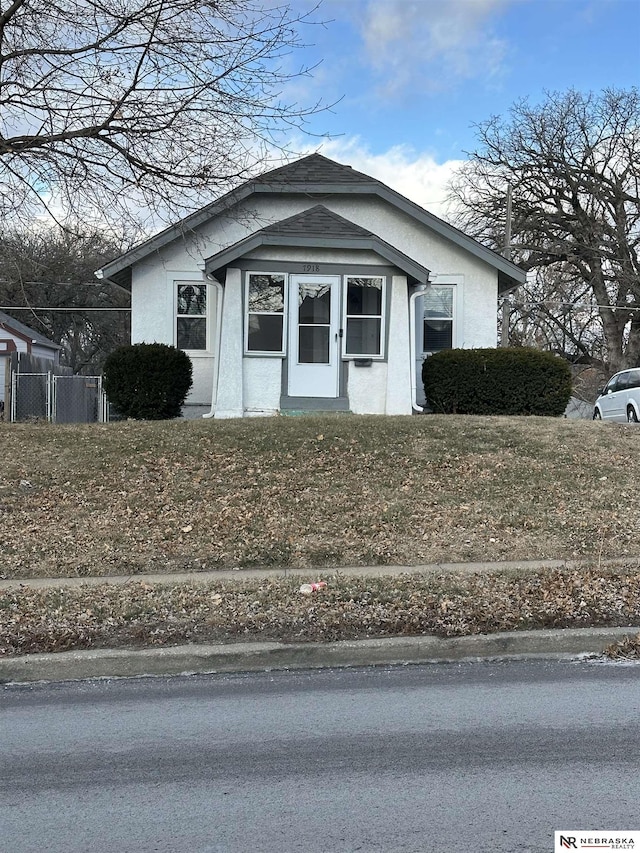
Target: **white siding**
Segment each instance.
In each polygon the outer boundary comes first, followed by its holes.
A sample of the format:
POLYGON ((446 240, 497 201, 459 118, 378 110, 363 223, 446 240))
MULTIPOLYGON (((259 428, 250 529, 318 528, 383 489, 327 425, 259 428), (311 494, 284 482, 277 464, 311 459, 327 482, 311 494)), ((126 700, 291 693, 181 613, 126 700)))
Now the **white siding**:
POLYGON ((244 400, 243 407, 246 414, 273 414, 279 410, 282 379, 282 358, 276 358, 250 357, 243 360, 244 388, 244 400))
MULTIPOLYGON (((497 271, 490 266, 377 197, 329 196, 321 201, 329 209, 372 232, 431 271, 433 283, 456 283, 458 290, 455 345, 463 348, 496 346, 497 271)), ((303 196, 268 196, 260 193, 198 229, 197 233, 173 242, 132 269, 132 341, 175 343, 174 281, 189 279, 202 281, 204 260, 267 225, 307 210, 315 201, 303 196)), ((242 307, 238 270, 227 278, 222 336, 222 352, 217 407, 220 417, 278 410, 281 390, 282 360, 278 358, 250 358, 242 356, 242 307)), ((411 413, 411 396, 409 362, 408 290, 404 276, 394 278, 388 329, 389 362, 373 364, 370 368, 357 368, 350 362, 348 366, 348 396, 352 412, 411 413)), ((248 256, 265 260, 390 266, 388 262, 374 253, 345 250, 260 247, 248 256)), ((194 387, 188 402, 210 405, 215 367, 216 343, 212 333, 210 351, 194 358, 194 387)), ((210 332, 216 330, 214 301, 210 299, 210 332)), ((418 388, 421 383, 418 365, 418 388)))

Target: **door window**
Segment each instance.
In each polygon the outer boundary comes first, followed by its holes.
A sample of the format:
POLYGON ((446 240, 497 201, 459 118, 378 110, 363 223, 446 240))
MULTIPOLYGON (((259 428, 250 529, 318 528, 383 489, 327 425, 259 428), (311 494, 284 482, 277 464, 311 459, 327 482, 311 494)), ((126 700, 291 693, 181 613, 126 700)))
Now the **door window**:
POLYGON ((640 370, 630 370, 629 373, 629 377, 628 388, 631 389, 640 387, 640 370))
POLYGON ((327 284, 298 283, 298 364, 329 364, 330 358, 331 292, 331 286, 327 284))

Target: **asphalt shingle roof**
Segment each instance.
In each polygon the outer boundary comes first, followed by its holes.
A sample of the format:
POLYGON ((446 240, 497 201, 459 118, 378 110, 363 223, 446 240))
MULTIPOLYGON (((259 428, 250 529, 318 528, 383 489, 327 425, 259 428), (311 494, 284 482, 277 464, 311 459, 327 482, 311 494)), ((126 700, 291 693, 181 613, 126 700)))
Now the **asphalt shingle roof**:
MULTIPOLYGON (((377 196, 441 236, 486 262, 498 271, 498 282, 501 293, 525 282, 525 274, 512 262, 427 211, 374 178, 315 153, 251 179, 241 186, 107 264, 97 274, 129 288, 131 284, 131 266, 172 241, 183 237, 188 230, 192 230, 254 193, 291 193, 319 199, 332 195, 377 196)), ((299 236, 308 236, 313 232, 304 221, 290 226, 305 228, 299 236)), ((329 226, 333 229, 338 228, 334 220, 329 226)), ((331 234, 336 238, 338 233, 334 229, 331 234)), ((351 231, 349 236, 356 237, 355 232, 351 231)), ((274 232, 264 232, 274 237, 274 232)), ((349 228, 358 228, 351 223, 349 228)))
POLYGON ((376 183, 375 179, 353 169, 352 167, 335 162, 319 154, 315 153, 294 162, 258 176, 254 181, 269 185, 278 183, 329 184, 369 184, 376 183))
POLYGON ((0 310, 0 328, 4 325, 21 335, 40 344, 57 349, 61 349, 58 345, 41 334, 5 313, 0 310))
POLYGON ((329 210, 322 205, 317 205, 301 213, 265 227, 262 231, 266 234, 293 237, 307 236, 313 234, 339 238, 360 237, 369 237, 373 236, 371 232, 329 210))

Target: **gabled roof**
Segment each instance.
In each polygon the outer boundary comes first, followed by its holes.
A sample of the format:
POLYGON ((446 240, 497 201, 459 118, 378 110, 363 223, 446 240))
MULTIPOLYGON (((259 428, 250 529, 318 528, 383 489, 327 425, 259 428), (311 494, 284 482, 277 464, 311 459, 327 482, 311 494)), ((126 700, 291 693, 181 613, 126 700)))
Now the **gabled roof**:
POLYGON ((316 153, 256 177, 109 263, 95 273, 100 278, 109 278, 121 284, 128 276, 131 265, 197 228, 224 210, 255 193, 290 193, 308 196, 338 194, 374 195, 385 200, 390 204, 498 270, 499 290, 503 292, 523 283, 526 277, 524 272, 510 261, 419 206, 376 179, 316 153))
POLYGON ((323 205, 319 204, 300 213, 265 227, 262 232, 269 235, 293 236, 325 235, 342 239, 368 237, 374 236, 371 232, 352 222, 328 209, 323 205))
POLYGON ((309 155, 291 163, 262 174, 258 180, 262 183, 273 185, 278 183, 291 184, 319 184, 324 185, 333 183, 340 184, 370 184, 374 179, 355 170, 350 166, 339 163, 316 153, 309 155))
POLYGON ((395 266, 407 273, 411 279, 426 284, 429 278, 429 270, 381 239, 373 233, 327 209, 322 205, 317 205, 307 210, 264 228, 205 260, 205 271, 212 272, 224 268, 239 258, 263 245, 276 246, 300 246, 338 248, 364 250, 372 250, 395 266))
POLYGON ((0 336, 1 338, 3 329, 14 334, 23 340, 39 344, 59 351, 61 347, 48 339, 46 337, 5 313, 0 310, 0 336))

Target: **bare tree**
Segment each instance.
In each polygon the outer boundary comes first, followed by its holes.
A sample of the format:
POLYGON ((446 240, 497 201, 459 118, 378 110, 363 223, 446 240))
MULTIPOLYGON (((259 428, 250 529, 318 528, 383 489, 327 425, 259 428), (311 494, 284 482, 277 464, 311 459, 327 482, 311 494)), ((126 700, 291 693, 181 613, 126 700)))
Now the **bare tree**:
POLYGON ((608 89, 597 95, 574 92, 548 94, 544 104, 533 106, 525 99, 515 103, 508 118, 493 117, 476 127, 480 143, 455 178, 451 193, 462 211, 459 223, 496 248, 501 249, 505 223, 505 188, 509 182, 513 189, 512 258, 529 270, 549 271, 536 279, 539 327, 557 325, 576 352, 588 351, 595 364, 600 360, 612 371, 640 362, 640 94, 636 89, 621 91, 608 89), (570 312, 554 310, 551 303, 564 301, 562 297, 576 308, 570 312), (593 310, 595 306, 601 326, 600 341, 594 333, 593 310), (581 312, 590 333, 579 333, 576 324, 581 312))
POLYGON ((512 299, 510 316, 509 341, 512 346, 530 346, 556 353, 574 364, 604 363, 606 355, 603 349, 603 337, 601 317, 590 286, 580 279, 562 264, 558 268, 542 267, 533 271, 526 283, 519 288, 512 299))
POLYGON ((148 210, 173 214, 190 209, 241 180, 294 128, 301 128, 320 105, 300 106, 287 96, 287 88, 310 69, 293 65, 292 53, 302 45, 301 32, 316 11, 296 12, 288 3, 249 0, 12 0, 0 10, 0 215, 6 218, 20 216, 23 222, 44 207, 59 218, 71 214, 85 217, 96 212, 115 221, 134 211, 148 210))
POLYGON ((92 271, 126 247, 124 243, 116 243, 99 233, 77 234, 77 227, 71 231, 41 227, 29 230, 15 231, 0 238, 0 307, 14 317, 62 346, 61 361, 73 368, 74 373, 94 374, 100 372, 105 358, 114 348, 129 342, 129 294, 107 282, 97 282, 92 271))

